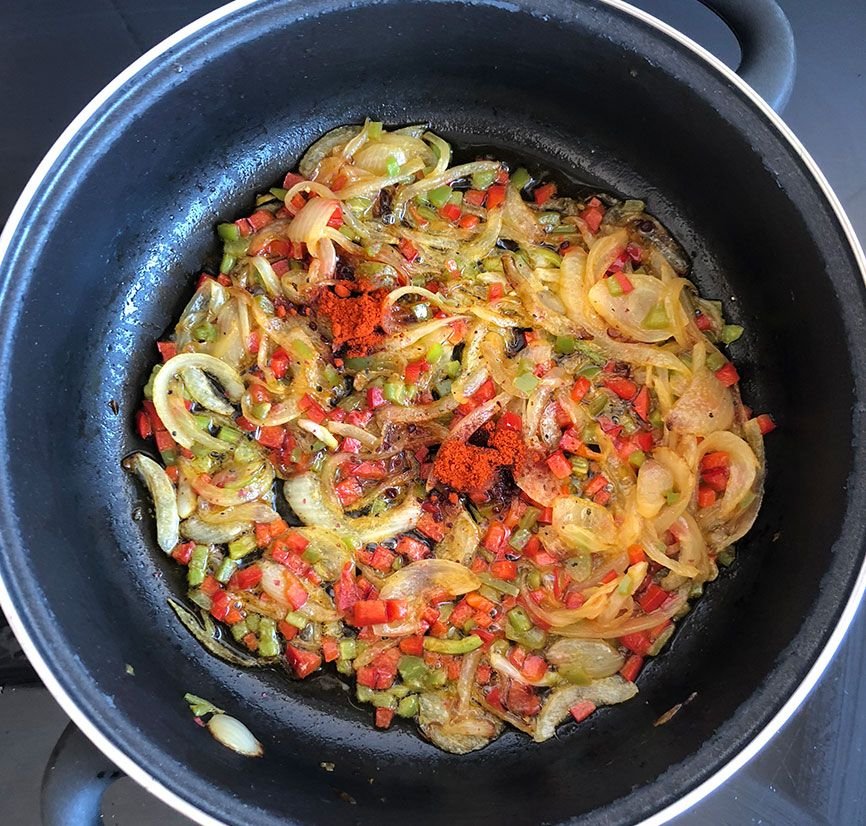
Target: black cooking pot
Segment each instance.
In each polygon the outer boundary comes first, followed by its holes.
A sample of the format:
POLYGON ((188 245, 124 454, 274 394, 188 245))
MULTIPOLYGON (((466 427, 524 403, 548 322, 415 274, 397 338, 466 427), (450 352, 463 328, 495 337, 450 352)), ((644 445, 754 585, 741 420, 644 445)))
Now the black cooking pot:
MULTIPOLYGON (((289 0, 233 4, 187 29, 141 60, 94 101, 49 154, 19 202, 0 242, 0 360, 6 366, 0 388, 0 502, 2 606, 39 674, 71 717, 119 766, 162 798, 203 823, 259 824, 560 823, 583 817, 587 823, 661 822, 720 783, 767 742, 814 684, 841 639, 864 589, 863 557, 866 448, 862 439, 866 375, 863 257, 841 208, 814 164, 766 104, 714 59, 678 34, 622 3, 597 0, 485 0, 463 4, 441 0, 289 0), (274 671, 241 671, 207 655, 177 622, 165 599, 185 591, 179 571, 156 550, 152 520, 132 518, 146 503, 141 489, 120 468, 120 458, 138 445, 130 423, 154 357, 153 342, 175 318, 192 291, 192 276, 216 249, 213 225, 250 208, 250 193, 273 183, 320 132, 370 115, 392 124, 424 121, 466 149, 482 144, 569 178, 641 198, 687 247, 701 294, 724 299, 729 319, 747 329, 732 351, 742 373, 744 395, 757 411, 771 411, 781 426, 768 440, 769 479, 764 509, 737 558, 683 623, 670 649, 646 668, 635 701, 603 711, 541 746, 512 731, 481 752, 459 757, 441 753, 402 724, 382 733, 331 673, 297 683, 274 671), (201 694, 246 722, 265 745, 265 758, 253 762, 224 749, 193 724, 183 693, 201 694), (652 725, 663 711, 695 695, 668 725, 652 725)), ((745 75, 778 105, 790 89, 793 49, 785 19, 770 0, 713 0, 741 37, 745 75)), ((49 794, 48 820, 73 823, 49 794)), ((79 743, 68 762, 89 766, 79 743)))

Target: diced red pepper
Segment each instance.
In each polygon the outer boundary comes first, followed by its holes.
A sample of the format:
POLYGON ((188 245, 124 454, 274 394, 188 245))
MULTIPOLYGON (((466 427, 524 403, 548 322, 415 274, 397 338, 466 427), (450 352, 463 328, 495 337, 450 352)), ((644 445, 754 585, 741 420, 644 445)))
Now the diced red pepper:
POLYGON ((378 728, 385 729, 389 728, 393 720, 395 714, 395 710, 385 707, 377 707, 375 713, 375 726, 378 728))
POLYGON ((545 524, 547 525, 552 524, 552 507, 543 507, 538 517, 537 522, 540 524, 545 524))
POLYGON ((499 579, 507 581, 512 581, 517 578, 518 570, 516 563, 512 561, 503 559, 492 562, 490 566, 490 571, 491 575, 499 579))
POLYGON ((283 189, 289 190, 298 184, 307 180, 302 176, 293 172, 288 172, 285 176, 283 182, 283 189))
POLYGON ((500 417, 497 423, 497 430, 509 430, 520 433, 523 426, 522 419, 520 415, 511 411, 505 411, 500 417))
POLYGON ((344 566, 341 572, 340 578, 334 585, 334 590, 335 604, 338 611, 344 615, 351 611, 354 605, 360 598, 359 591, 353 575, 354 571, 354 563, 348 561, 344 566))
POLYGON ((699 312, 695 318, 695 323, 699 330, 705 332, 713 328, 713 323, 711 317, 699 312))
POLYGON ((714 504, 716 500, 716 491, 709 487, 701 484, 699 487, 697 498, 697 503, 699 508, 705 508, 714 504))
POLYGON ((167 341, 157 341, 157 347, 164 363, 175 356, 177 353, 177 346, 175 342, 167 341))
POLYGON ((649 614, 660 608, 669 597, 669 593, 655 583, 651 581, 638 598, 638 603, 645 614, 649 614))
POLYGON ((624 665, 619 672, 622 677, 630 682, 634 682, 638 675, 643 665, 644 657, 637 654, 632 654, 626 661, 624 665))
POLYGON ((274 353, 270 362, 270 368, 276 378, 280 379, 284 378, 288 370, 290 362, 289 356, 282 348, 278 348, 274 353))
POLYGON ((398 646, 400 651, 405 654, 413 656, 422 656, 424 651, 423 644, 423 636, 411 636, 401 639, 398 646))
POLYGON ((341 206, 337 206, 328 222, 328 226, 332 228, 339 229, 343 224, 343 217, 342 210, 341 206))
POLYGON ((490 210, 499 206, 504 202, 506 195, 506 187, 503 185, 495 185, 488 188, 487 192, 486 205, 487 209, 490 210))
POLYGON ((458 221, 458 227, 465 229, 473 229, 480 223, 480 219, 477 215, 471 214, 463 214, 458 221))
POLYGON ((551 182, 550 183, 544 184, 535 188, 533 195, 536 204, 540 206, 544 205, 556 192, 556 184, 551 182))
POLYGON ((437 521, 433 514, 425 511, 420 518, 416 527, 422 533, 434 541, 439 543, 444 538, 448 530, 448 525, 443 521, 437 521))
POLYGON ((336 639, 332 637, 325 637, 322 641, 322 647, 323 657, 325 662, 332 662, 338 660, 340 655, 339 645, 336 639))
POLYGON ((425 358, 407 363, 404 372, 404 379, 407 384, 417 384, 421 375, 430 369, 430 365, 425 358))
POLYGON ((497 554, 503 549, 510 535, 510 531, 505 526, 498 522, 491 522, 482 541, 483 547, 492 553, 497 554))
POLYGON ((627 294, 634 290, 634 286, 628 276, 628 275, 620 271, 616 271, 612 277, 616 280, 623 294, 627 294))
POLYGON ((361 448, 361 443, 356 439, 352 437, 344 437, 340 445, 341 452, 344 452, 356 454, 360 452, 361 448))
POLYGON ((728 362, 715 372, 716 377, 724 386, 729 387, 734 385, 738 382, 740 378, 738 373, 732 362, 728 362))
POLYGON ((488 286, 488 301, 492 303, 502 298, 504 294, 504 285, 500 282, 494 282, 488 286))
POLYGON ((389 599, 385 600, 386 606, 386 610, 389 623, 404 619, 408 616, 409 610, 408 603, 402 599, 389 599))
POLYGON ((386 402, 384 397, 382 387, 371 386, 367 388, 366 395, 367 406, 373 409, 383 406, 386 402))
POLYGON ((362 498, 363 492, 359 480, 353 476, 350 476, 335 485, 334 490, 343 508, 349 508, 362 498))
POLYGON ((572 467, 569 461, 561 451, 557 451, 546 459, 546 463, 555 477, 558 479, 564 479, 569 477, 572 471, 572 467))
POLYGON ((635 632, 637 633, 627 634, 620 638, 620 642, 629 650, 636 654, 644 656, 652 646, 652 641, 646 632, 635 632))
POLYGON ((412 242, 406 238, 401 238, 398 244, 398 249, 406 260, 410 262, 414 261, 418 257, 419 252, 412 242))
POLYGON ((229 581, 229 588, 233 590, 249 590, 257 586, 261 581, 263 573, 261 567, 257 564, 253 564, 245 568, 239 570, 233 574, 229 581))
POLYGON ((726 469, 730 467, 730 455, 725 451, 713 451, 704 455, 701 460, 700 466, 702 472, 708 470, 721 468, 726 469))
POLYGON ((149 438, 152 434, 152 428, 150 420, 146 412, 141 410, 136 413, 136 429, 140 438, 144 439, 149 438))
POLYGON ((450 221, 454 222, 458 220, 462 213, 460 206, 451 203, 447 203, 439 209, 440 215, 450 221))
POLYGON ((309 545, 309 540, 301 534, 296 531, 289 531, 282 537, 289 551, 296 554, 300 554, 304 552, 309 545))
POLYGON ((304 394, 301 398, 298 404, 299 408, 303 411, 305 417, 319 424, 325 421, 327 414, 320 404, 312 397, 308 394, 304 394))
POLYGON ((646 554, 642 547, 638 544, 633 544, 628 549, 629 564, 632 566, 646 560, 646 554))
POLYGON ((591 388, 591 382, 584 376, 580 376, 575 382, 571 390, 571 398, 576 402, 580 402, 584 398, 591 388))
POLYGON ((494 383, 491 379, 487 379, 471 397, 476 404, 481 404, 492 399, 496 396, 496 387, 494 383))
POLYGON ((584 489, 584 495, 588 497, 592 497, 608 485, 608 481, 603 474, 599 474, 588 482, 584 489))
POLYGON ((598 207, 591 207, 586 209, 581 213, 581 217, 585 222, 591 233, 597 233, 605 214, 598 207))
POLYGON ((277 623, 277 628, 282 635, 287 640, 292 640, 298 634, 299 630, 296 626, 292 625, 284 620, 282 620, 277 623))
POLYGON ((544 658, 534 654, 529 654, 525 659, 521 670, 523 674, 529 681, 534 682, 542 679, 547 672, 547 664, 544 658))
POLYGON ((726 490, 728 482, 729 472, 724 468, 714 468, 702 472, 701 477, 702 483, 710 488, 717 493, 721 493, 726 490))
POLYGON ((396 557, 389 549, 384 546, 380 545, 375 548, 370 561, 370 566, 382 572, 387 572, 391 570, 394 561, 396 557))
POLYGON ((280 426, 266 426, 260 428, 258 433, 255 438, 260 443, 266 447, 276 449, 282 445, 285 438, 286 432, 284 428, 280 426))
POLYGON ((172 557, 181 564, 188 565, 196 542, 187 542, 185 543, 181 543, 175 546, 171 553, 172 557))
POLYGON ((156 445, 159 452, 162 453, 170 451, 174 449, 176 444, 174 440, 166 430, 157 430, 154 434, 156 445))
POLYGON ((520 716, 529 717, 535 716, 541 708, 541 701, 530 686, 527 686, 515 680, 510 685, 506 699, 506 704, 509 710, 520 716))
POLYGON ((596 706, 591 700, 580 700, 568 710, 576 722, 580 723, 592 714, 596 710, 596 706))
POLYGON ((360 479, 369 480, 379 480, 383 479, 388 475, 383 461, 364 461, 354 466, 351 471, 352 475, 360 479))
POLYGON ((208 596, 213 596, 217 591, 221 590, 221 585, 212 575, 207 574, 204 579, 199 589, 208 596))
POLYGON ((762 435, 766 435, 776 429, 777 425, 770 414, 761 414, 756 417, 756 421, 762 435))
POLYGON ((272 401, 270 394, 265 386, 258 383, 252 383, 249 388, 249 392, 251 400, 254 404, 259 404, 272 401))
POLYGON ((483 190, 471 189, 464 193, 464 202, 473 206, 480 207, 484 205, 487 193, 483 190))
POLYGON ((643 386, 638 393, 634 400, 633 405, 636 414, 644 421, 648 421, 649 417, 650 400, 648 387, 643 386))
POLYGON ((400 555, 405 557, 411 561, 415 561, 426 558, 431 555, 429 547, 421 541, 407 535, 401 536, 396 545, 395 550, 400 555))
POLYGON ((353 614, 352 623, 356 626, 361 626, 377 624, 383 624, 388 622, 388 607, 385 600, 376 599, 374 600, 360 600, 355 603, 353 607, 353 614))
POLYGON ((288 644, 286 648, 286 656, 288 663, 293 670, 296 676, 302 679, 318 669, 322 663, 322 659, 318 654, 304 650, 288 644))
POLYGON ((254 232, 257 232, 274 221, 274 217, 272 213, 265 210, 259 210, 250 215, 247 219, 254 232))
POLYGON ((620 398, 627 401, 633 399, 636 395, 638 391, 637 385, 632 381, 628 379, 617 377, 613 377, 604 379, 603 384, 620 398))

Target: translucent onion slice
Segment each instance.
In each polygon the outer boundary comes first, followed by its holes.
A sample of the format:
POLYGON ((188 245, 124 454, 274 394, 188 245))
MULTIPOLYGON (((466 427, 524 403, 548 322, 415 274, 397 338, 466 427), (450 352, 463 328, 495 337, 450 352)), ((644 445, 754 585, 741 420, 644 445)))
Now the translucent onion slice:
POLYGON ((413 529, 421 517, 422 511, 420 503, 413 496, 408 496, 401 504, 378 515, 353 518, 345 516, 337 505, 327 502, 322 489, 321 480, 314 474, 308 473, 295 476, 285 482, 284 491, 286 499, 296 514, 305 524, 345 531, 352 537, 363 543, 381 542, 413 529))
POLYGON ((372 626, 378 636, 399 636, 415 633, 420 629, 420 613, 425 607, 430 596, 439 591, 443 591, 454 597, 476 590, 482 585, 480 579, 466 566, 448 559, 429 558, 412 562, 386 578, 379 594, 380 599, 402 599, 409 603, 409 616, 397 622, 372 626))
POLYGON ((604 640, 586 640, 571 638, 564 638, 556 641, 548 650, 546 654, 547 660, 556 666, 579 666, 590 679, 598 679, 610 676, 617 673, 625 662, 625 658, 611 643, 604 640))
POLYGON ((708 436, 714 432, 728 430, 734 422, 734 406, 732 394, 708 369, 702 368, 694 373, 690 382, 685 391, 675 403, 667 417, 666 423, 669 429, 676 433, 682 433, 700 436, 708 436))
POLYGON ((237 719, 226 714, 214 714, 207 723, 208 730, 217 741, 224 746, 244 756, 251 757, 261 757, 265 753, 262 744, 255 738, 247 727, 237 719))
POLYGON ((125 468, 135 473, 147 487, 154 505, 156 520, 157 540, 161 549, 168 554, 179 542, 179 521, 175 489, 164 469, 152 459, 140 453, 134 453, 123 462, 125 468))
POLYGON ((316 197, 308 201, 301 209, 289 225, 287 233, 289 239, 294 242, 302 242, 307 244, 309 250, 314 250, 319 241, 325 234, 325 230, 334 213, 339 209, 339 202, 330 198, 316 197))
POLYGON ((673 491, 674 477, 665 465, 653 459, 649 459, 642 464, 637 475, 636 500, 636 505, 639 515, 646 519, 651 519, 657 516, 666 503, 666 495, 673 491))
MULTIPOLYGON (((156 376, 153 385, 153 401, 160 419, 178 443, 189 449, 198 441, 208 445, 209 436, 193 426, 193 430, 203 436, 195 436, 190 433, 180 410, 176 410, 171 403, 170 389, 172 381, 184 370, 191 368, 198 368, 212 375, 220 382, 229 400, 235 402, 239 401, 245 388, 239 374, 223 361, 203 353, 181 353, 168 360, 156 376)), ((217 443, 216 449, 225 449, 226 445, 214 439, 217 443)))
POLYGON ((189 460, 181 458, 178 463, 182 473, 186 476, 193 488, 200 497, 210 503, 222 507, 229 507, 243 504, 261 498, 271 487, 274 477, 274 471, 269 462, 264 462, 256 468, 252 468, 244 484, 237 488, 222 488, 203 480, 189 460))
POLYGON ((192 516, 180 523, 180 532, 186 539, 194 541, 200 544, 220 544, 232 541, 253 528, 253 522, 231 522, 220 524, 209 524, 197 516, 192 516))
POLYGON ((724 519, 731 516, 745 496, 751 491, 757 477, 759 466, 755 453, 745 441, 729 431, 713 433, 701 442, 698 450, 697 461, 699 468, 701 458, 708 453, 722 451, 727 453, 730 461, 727 487, 721 499, 715 506, 719 518, 724 519))
POLYGON ((547 686, 556 684, 558 679, 555 673, 548 671, 540 678, 536 680, 530 680, 515 666, 510 661, 500 654, 492 651, 489 656, 490 664, 492 668, 508 678, 516 681, 525 685, 540 686, 547 686))
POLYGON ((615 297, 608 288, 605 278, 598 282, 589 290, 588 296, 593 308, 609 325, 633 340, 646 343, 661 342, 673 337, 673 330, 669 327, 662 329, 651 329, 644 326, 643 322, 656 306, 663 302, 665 288, 661 280, 652 276, 634 273, 627 275, 635 289, 615 297))
POLYGON ((279 514, 269 505, 264 502, 258 501, 221 509, 212 508, 203 502, 198 515, 206 523, 217 525, 237 522, 241 521, 261 523, 269 523, 279 518, 279 514))
POLYGON ((592 552, 608 548, 617 540, 617 528, 608 509, 590 500, 575 496, 561 496, 554 501, 552 508, 552 527, 563 540, 577 551, 592 552))
POLYGON ((306 178, 312 178, 320 162, 339 148, 361 133, 363 127, 355 125, 339 126, 328 132, 313 143, 301 159, 298 167, 300 174, 306 178))
POLYGON ((588 686, 575 685, 553 690, 548 697, 537 717, 534 738, 535 742, 542 742, 554 736, 556 727, 568 717, 570 709, 580 700, 588 700, 598 707, 626 702, 638 693, 637 686, 618 675, 594 681, 588 686))
POLYGON ((211 411, 222 415, 231 416, 234 412, 233 406, 223 397, 218 394, 205 374, 200 368, 191 367, 181 371, 182 381, 191 399, 211 411))

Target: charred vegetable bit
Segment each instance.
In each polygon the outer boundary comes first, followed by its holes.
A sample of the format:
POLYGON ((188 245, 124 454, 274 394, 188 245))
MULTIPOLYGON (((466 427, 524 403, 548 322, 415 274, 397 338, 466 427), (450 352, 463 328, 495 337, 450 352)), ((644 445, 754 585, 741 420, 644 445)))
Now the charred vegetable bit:
MULTIPOLYGON (((170 603, 183 624, 208 650, 239 666, 280 664, 294 679, 312 679, 325 668, 351 679, 379 729, 412 719, 431 742, 456 754, 482 748, 511 723, 541 742, 567 719, 580 723, 601 707, 631 699, 647 658, 659 655, 703 586, 734 561, 733 543, 748 531, 760 506, 764 478, 763 437, 777 426, 767 413, 752 418, 739 397, 737 369, 721 349, 744 334, 686 280, 686 257, 639 200, 619 201, 605 194, 571 199, 542 177, 488 158, 455 164, 449 144, 420 125, 391 130, 371 121, 334 130, 312 145, 296 171, 256 198, 251 213, 216 227, 224 249, 219 273, 202 275, 172 334, 160 342, 134 423, 143 450, 125 459, 153 496, 158 543, 186 573, 188 603, 170 603)), ((206 701, 189 695, 186 700, 219 740, 247 755, 261 748, 245 728, 206 701)))

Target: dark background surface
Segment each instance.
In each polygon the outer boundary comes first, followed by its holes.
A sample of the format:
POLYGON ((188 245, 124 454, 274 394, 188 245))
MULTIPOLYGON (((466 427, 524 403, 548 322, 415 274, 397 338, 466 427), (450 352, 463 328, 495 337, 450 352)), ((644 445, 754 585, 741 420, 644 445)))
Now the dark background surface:
MULTIPOLYGON (((3 91, 4 116, 0 122, 0 221, 5 220, 21 188, 46 150, 83 105, 120 70, 169 33, 219 4, 210 0, 3 0, 0 28, 0 87, 3 91)), ((698 824, 866 824, 866 796, 862 791, 866 760, 862 741, 866 732, 866 689, 860 682, 866 674, 866 620, 862 611, 839 654, 803 708, 754 762, 678 822, 679 826, 698 824)), ((866 239, 866 105, 866 7, 861 0, 780 0, 793 25, 799 52, 797 81, 785 117, 824 171, 845 206, 860 237, 866 239)), ((67 718, 39 684, 9 687, 35 680, 6 628, 0 627, 0 788, 0 822, 14 824, 38 823, 38 790, 44 763, 67 718)), ((727 28, 695 0, 638 0, 636 4, 678 27, 733 66, 740 51, 727 28)), ((111 789, 105 803, 106 820, 128 826, 172 826, 189 823, 125 779, 111 789)))

